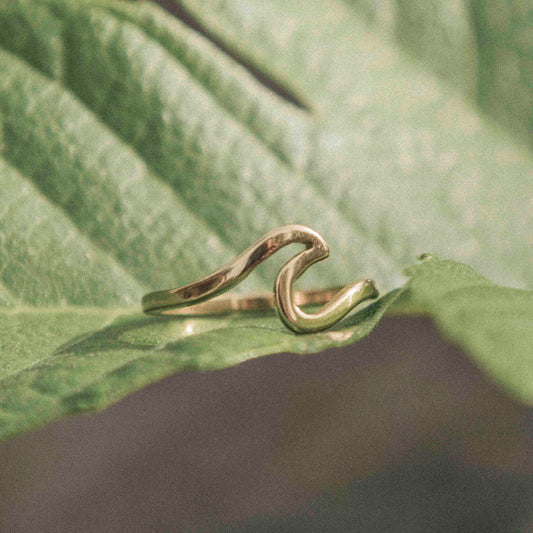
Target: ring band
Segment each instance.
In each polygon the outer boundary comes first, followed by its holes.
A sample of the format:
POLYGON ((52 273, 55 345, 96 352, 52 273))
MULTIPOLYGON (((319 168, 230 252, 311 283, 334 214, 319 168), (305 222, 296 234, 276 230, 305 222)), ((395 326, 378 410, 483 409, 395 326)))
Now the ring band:
MULTIPOLYGON (((155 309, 142 309, 147 313, 153 314, 176 315, 185 315, 189 316, 200 315, 215 315, 243 311, 267 311, 275 309, 275 302, 273 293, 264 292, 244 295, 228 295, 219 296, 207 301, 197 304, 191 304, 186 307, 170 307, 155 309)), ((294 291, 294 300, 296 305, 301 306, 319 305, 327 303, 342 287, 314 289, 294 291)), ((160 291, 164 293, 168 291, 160 291)))
POLYGON ((188 314, 192 315, 225 313, 237 311, 259 311, 275 308, 285 325, 295 332, 302 333, 317 332, 333 326, 362 301, 377 297, 379 293, 372 279, 361 279, 342 288, 317 289, 304 291, 293 291, 293 284, 311 265, 330 256, 326 241, 315 231, 302 225, 289 225, 280 227, 268 233, 223 267, 200 280, 178 288, 153 292, 142 297, 142 308, 145 313, 171 315, 188 314), (253 269, 280 249, 292 243, 303 243, 306 248, 290 259, 281 269, 276 279, 273 294, 261 294, 241 296, 217 297, 235 286, 247 277, 253 269), (312 314, 302 311, 299 306, 324 304, 320 310, 312 314))

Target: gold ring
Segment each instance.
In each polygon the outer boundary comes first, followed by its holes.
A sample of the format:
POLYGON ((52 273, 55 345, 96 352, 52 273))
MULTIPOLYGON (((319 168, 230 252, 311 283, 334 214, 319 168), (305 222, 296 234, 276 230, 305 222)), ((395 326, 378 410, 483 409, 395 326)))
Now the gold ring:
POLYGON ((311 265, 330 256, 326 241, 315 231, 302 225, 288 225, 272 230, 223 267, 200 280, 178 288, 153 292, 142 297, 143 312, 151 314, 184 314, 193 315, 218 314, 239 311, 259 311, 275 308, 286 326, 297 333, 307 333, 321 331, 334 325, 362 301, 377 297, 379 293, 373 280, 369 279, 360 279, 342 288, 317 289, 304 291, 293 291, 293 284, 311 265), (229 290, 247 277, 253 269, 280 249, 292 243, 302 243, 306 248, 287 261, 278 274, 274 286, 273 294, 260 294, 214 298, 229 290), (311 314, 304 312, 299 306, 324 304, 320 310, 311 314))

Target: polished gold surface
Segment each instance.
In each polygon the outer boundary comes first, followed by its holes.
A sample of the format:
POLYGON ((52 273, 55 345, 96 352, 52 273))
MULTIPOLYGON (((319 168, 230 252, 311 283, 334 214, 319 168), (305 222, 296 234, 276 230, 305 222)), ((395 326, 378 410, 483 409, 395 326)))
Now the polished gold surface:
POLYGON ((178 314, 182 315, 217 314, 238 311, 262 311, 275 307, 284 323, 292 330, 300 333, 321 331, 334 325, 356 306, 364 300, 378 297, 378 292, 373 281, 369 279, 361 279, 342 288, 319 289, 304 291, 293 291, 293 284, 311 265, 328 257, 329 250, 324 240, 316 231, 301 225, 286 225, 271 231, 222 268, 196 282, 174 289, 153 292, 144 296, 142 300, 143 311, 152 314, 178 314), (290 259, 281 269, 276 279, 273 294, 216 297, 232 288, 246 278, 254 268, 283 247, 292 243, 303 243, 306 248, 290 259), (300 306, 325 304, 317 313, 305 313, 300 306))
MULTIPOLYGON (((214 315, 242 311, 270 311, 275 309, 276 305, 273 292, 265 292, 242 295, 223 295, 201 303, 185 307, 175 308, 171 308, 158 312, 167 315, 185 315, 189 316, 200 315, 214 315)), ((294 300, 297 306, 302 306, 319 305, 327 303, 342 287, 335 288, 313 289, 294 292, 294 300)))

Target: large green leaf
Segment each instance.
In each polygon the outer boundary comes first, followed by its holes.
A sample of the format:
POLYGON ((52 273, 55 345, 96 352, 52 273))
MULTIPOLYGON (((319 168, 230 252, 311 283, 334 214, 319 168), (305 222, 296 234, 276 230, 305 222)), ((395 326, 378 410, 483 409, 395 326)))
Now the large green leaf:
POLYGON ((499 383, 526 402, 533 401, 533 368, 531 352, 533 324, 533 292, 524 290, 500 288, 464 265, 431 257, 408 270, 411 280, 405 288, 392 292, 345 320, 334 330, 311 335, 296 335, 288 331, 274 315, 250 316, 230 316, 223 318, 149 318, 131 310, 107 310, 95 308, 68 308, 63 309, 4 311, 0 314, 0 439, 62 416, 101 408, 142 386, 176 371, 210 370, 228 367, 258 356, 278 352, 309 353, 359 340, 371 331, 389 307, 431 314, 450 340, 464 346, 499 383))
POLYGON ((505 1, 483 0, 450 0, 446 2, 435 0, 345 0, 362 16, 374 26, 423 62, 427 67, 458 88, 466 96, 477 102, 480 107, 494 117, 505 127, 532 146, 533 142, 533 7, 531 0, 509 0, 505 1))
MULTIPOLYGON (((0 354, 0 436, 5 436, 72 412, 101 407, 140 386, 175 370, 220 368, 254 356, 282 351, 307 352, 357 340, 369 332, 398 293, 393 292, 328 333, 300 337, 285 331, 273 316, 164 320, 142 318, 131 308, 145 291, 189 282, 217 268, 270 229, 285 223, 303 223, 317 229, 331 245, 332 259, 309 270, 304 280, 311 285, 336 285, 365 275, 376 278, 384 294, 404 285, 403 269, 426 250, 467 263, 510 290, 475 281, 470 289, 453 297, 454 272, 413 274, 413 289, 403 294, 404 306, 431 313, 442 330, 475 357, 499 381, 524 400, 533 401, 527 328, 531 321, 530 293, 519 290, 533 287, 532 194, 533 161, 529 150, 513 140, 512 134, 523 135, 523 126, 501 128, 476 110, 469 92, 453 88, 380 30, 368 25, 358 11, 342 2, 309 0, 304 10, 296 0, 184 0, 178 4, 186 24, 149 3, 91 0, 3 0, 0 4, 0 290, 1 319, 0 354), (489 332, 502 323, 509 326, 494 340, 489 332), (446 289, 446 296, 432 293, 432 282, 446 289)), ((271 259, 248 279, 247 288, 270 288, 282 259, 271 259)), ((524 90, 515 97, 525 106, 533 92, 524 90)))

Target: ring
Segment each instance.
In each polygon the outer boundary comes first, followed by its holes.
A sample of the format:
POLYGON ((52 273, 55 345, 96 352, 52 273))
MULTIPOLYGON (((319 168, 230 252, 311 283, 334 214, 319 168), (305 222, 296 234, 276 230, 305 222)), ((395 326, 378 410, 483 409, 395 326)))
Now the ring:
POLYGON ((281 319, 288 328, 297 333, 310 333, 324 330, 334 325, 355 307, 365 300, 375 298, 379 295, 374 281, 370 279, 360 279, 342 288, 331 288, 302 291, 293 291, 293 284, 311 265, 328 257, 329 249, 325 241, 319 233, 307 227, 299 225, 288 225, 272 230, 223 267, 200 280, 178 288, 153 292, 142 297, 142 308, 145 313, 162 315, 194 315, 219 314, 240 311, 261 311, 275 308, 281 319), (253 269, 282 248, 293 243, 305 244, 305 249, 286 262, 276 277, 273 294, 261 294, 238 296, 220 297, 221 294, 229 290, 245 279, 253 269), (300 306, 324 304, 320 310, 311 314, 304 312, 300 306))

